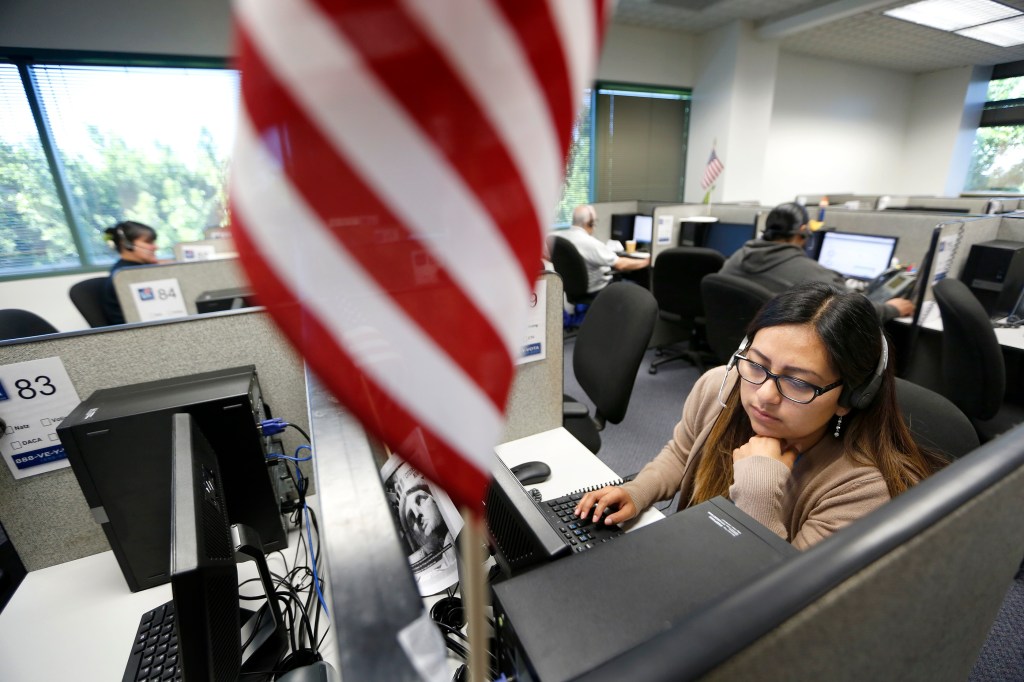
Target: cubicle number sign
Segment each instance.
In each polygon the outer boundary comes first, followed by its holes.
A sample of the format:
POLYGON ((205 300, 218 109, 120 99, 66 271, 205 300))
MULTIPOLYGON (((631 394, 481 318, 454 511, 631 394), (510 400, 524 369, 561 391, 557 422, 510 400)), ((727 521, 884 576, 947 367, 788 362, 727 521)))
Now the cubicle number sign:
POLYGON ((522 347, 522 352, 515 364, 521 364, 541 360, 546 357, 545 339, 546 335, 546 294, 547 282, 539 279, 535 285, 535 289, 530 298, 530 304, 527 316, 525 338, 522 347))
POLYGON ((0 366, 0 416, 6 425, 0 440, 0 452, 15 480, 69 466, 66 454, 55 431, 63 419, 81 402, 59 356, 42 359, 0 366))
POLYGON ((186 261, 195 261, 208 260, 216 258, 216 248, 212 245, 191 245, 182 248, 182 256, 181 260, 186 261))
POLYGON ((132 299, 136 306, 141 321, 152 321, 187 316, 188 312, 179 282, 176 278, 130 284, 132 299))

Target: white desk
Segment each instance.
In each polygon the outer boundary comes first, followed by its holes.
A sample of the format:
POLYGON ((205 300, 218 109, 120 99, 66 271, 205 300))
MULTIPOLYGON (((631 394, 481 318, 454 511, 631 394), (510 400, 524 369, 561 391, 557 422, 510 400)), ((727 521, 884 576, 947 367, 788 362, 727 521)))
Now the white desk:
MULTIPOLYGON (((1024 349, 1024 327, 1008 328, 995 327, 994 330, 996 337, 1002 347, 1020 350, 1024 349)), ((937 311, 921 323, 921 328, 935 331, 942 332, 943 328, 941 317, 938 315, 937 311)), ((912 324, 912 318, 908 317, 895 318, 897 319, 894 321, 908 325, 912 324)))
MULTIPOLYGON (((58 680, 73 680, 77 682, 109 682, 121 679, 142 614, 171 599, 170 583, 134 593, 130 592, 112 551, 102 553, 28 573, 0 616, 0 680, 7 682, 50 682, 58 680)), ((255 562, 248 561, 238 565, 239 582, 257 577, 255 562)), ((271 572, 283 573, 280 554, 270 554, 268 558, 271 572)), ((328 637, 324 644, 326 660, 333 659, 333 638, 328 637)), ((297 534, 293 532, 285 555, 292 561, 297 534)), ((261 586, 246 586, 245 594, 261 594, 261 586)))
MULTIPOLYGON (((562 426, 554 429, 497 446, 495 450, 501 460, 510 468, 527 461, 543 461, 551 470, 551 476, 544 482, 527 486, 528 489, 536 488, 545 500, 557 498, 575 490, 608 482, 617 478, 616 473, 578 441, 562 426)), ((664 514, 653 508, 649 508, 636 518, 623 526, 628 531, 664 518, 664 514)))

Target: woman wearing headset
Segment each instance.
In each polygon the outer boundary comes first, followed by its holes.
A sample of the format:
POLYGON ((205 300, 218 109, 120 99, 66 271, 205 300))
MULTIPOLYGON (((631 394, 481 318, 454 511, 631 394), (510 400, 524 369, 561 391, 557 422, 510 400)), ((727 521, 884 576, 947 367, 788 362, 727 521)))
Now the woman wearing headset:
POLYGON ((132 221, 123 221, 105 231, 106 236, 118 253, 119 259, 112 267, 103 292, 102 303, 104 312, 110 324, 121 324, 125 322, 124 315, 115 293, 113 277, 116 272, 125 267, 153 264, 157 263, 156 252, 156 231, 147 225, 132 221))
POLYGON ((681 492, 680 507, 694 505, 720 495, 728 497, 742 510, 798 548, 806 548, 876 508, 946 464, 944 459, 916 447, 896 404, 892 365, 875 310, 863 295, 843 292, 823 283, 807 283, 778 295, 763 306, 748 328, 748 335, 728 365, 704 373, 687 399, 671 441, 632 481, 620 487, 607 487, 583 496, 575 511, 579 517, 587 509, 597 520, 609 505, 616 510, 606 517, 606 523, 622 523, 652 504, 681 492))

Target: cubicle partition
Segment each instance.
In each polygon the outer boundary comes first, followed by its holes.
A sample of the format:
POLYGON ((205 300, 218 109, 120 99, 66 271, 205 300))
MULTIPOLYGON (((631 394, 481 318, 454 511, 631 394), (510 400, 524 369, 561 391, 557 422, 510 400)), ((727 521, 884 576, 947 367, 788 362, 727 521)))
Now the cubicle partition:
MULTIPOLYGON (((204 292, 243 287, 247 282, 237 258, 222 259, 153 265, 119 270, 114 277, 115 292, 128 323, 143 321, 143 317, 131 286, 146 283, 173 280, 177 282, 176 296, 180 296, 186 312, 191 316, 197 313, 196 298, 204 292)), ((170 291, 165 285, 163 291, 170 291)))
POLYGON ((767 212, 768 208, 751 205, 718 204, 678 204, 658 206, 654 211, 654 224, 655 238, 652 247, 652 262, 656 268, 657 255, 662 251, 679 245, 681 223, 686 219, 697 216, 708 216, 716 218, 723 223, 752 224, 761 213, 767 212), (659 242, 658 235, 671 228, 670 239, 659 242))
MULTIPOLYGON (((0 343, 0 366, 48 358, 59 358, 80 400, 101 389, 251 364, 256 367, 264 400, 272 407, 273 414, 310 431, 306 383, 302 361, 261 307, 164 321, 124 325, 0 343)), ((28 571, 35 570, 111 549, 100 526, 94 521, 71 467, 14 480, 7 466, 0 466, 0 518, 28 571)), ((545 284, 544 359, 518 365, 510 396, 504 440, 512 440, 561 426, 563 366, 561 318, 562 285, 559 276, 547 272, 540 277, 545 284)), ((282 434, 285 451, 291 453, 304 442, 288 428, 282 434)), ((444 387, 438 387, 439 399, 443 399, 444 387)))
POLYGON ((593 236, 603 242, 611 239, 611 216, 615 214, 622 214, 637 213, 641 212, 639 208, 639 202, 635 201, 603 202, 592 204, 597 217, 597 223, 594 229, 593 236))
POLYGON ((175 260, 181 262, 222 259, 237 256, 237 249, 232 238, 217 238, 192 241, 188 242, 179 242, 174 245, 175 260))

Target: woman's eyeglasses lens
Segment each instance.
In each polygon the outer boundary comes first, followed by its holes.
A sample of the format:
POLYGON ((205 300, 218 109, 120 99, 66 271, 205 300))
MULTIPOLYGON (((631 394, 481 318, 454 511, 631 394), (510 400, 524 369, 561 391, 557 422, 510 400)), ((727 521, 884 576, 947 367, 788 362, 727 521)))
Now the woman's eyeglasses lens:
MULTIPOLYGON (((775 379, 777 388, 783 396, 792 401, 800 403, 810 403, 816 396, 815 387, 794 378, 775 375, 775 379)), ((738 357, 737 370, 743 379, 752 384, 761 385, 768 379, 769 374, 765 367, 743 357, 738 357)))

